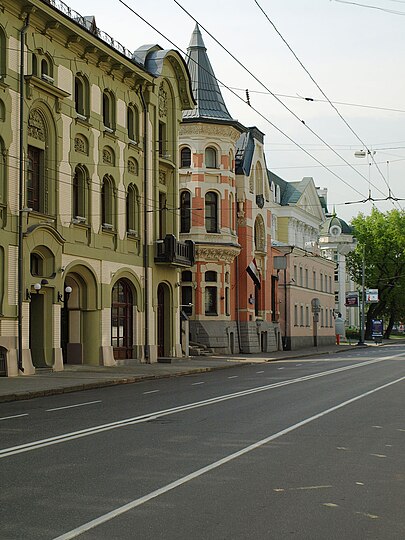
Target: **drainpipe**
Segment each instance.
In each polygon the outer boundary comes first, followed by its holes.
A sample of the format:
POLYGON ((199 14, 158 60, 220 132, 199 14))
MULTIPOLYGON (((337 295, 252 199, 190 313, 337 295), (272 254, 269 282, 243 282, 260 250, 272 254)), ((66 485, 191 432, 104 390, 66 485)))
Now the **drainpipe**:
POLYGON ((139 89, 139 94, 143 108, 143 121, 144 141, 143 145, 144 159, 144 184, 143 188, 144 196, 143 212, 144 214, 143 227, 144 231, 143 252, 144 282, 144 310, 145 314, 144 329, 144 357, 146 363, 150 363, 149 336, 149 314, 150 310, 149 299, 149 285, 148 274, 149 258, 148 253, 149 245, 148 247, 147 220, 148 181, 147 175, 148 173, 148 142, 147 119, 148 109, 141 86, 139 89))
POLYGON ((19 100, 19 178, 18 231, 18 323, 18 355, 17 359, 18 365, 18 369, 24 373, 22 351, 22 335, 23 331, 22 327, 23 311, 23 226, 24 182, 24 159, 23 155, 24 149, 24 72, 25 68, 24 57, 25 50, 24 49, 25 36, 29 26, 29 15, 27 15, 23 27, 20 31, 20 55, 19 100))

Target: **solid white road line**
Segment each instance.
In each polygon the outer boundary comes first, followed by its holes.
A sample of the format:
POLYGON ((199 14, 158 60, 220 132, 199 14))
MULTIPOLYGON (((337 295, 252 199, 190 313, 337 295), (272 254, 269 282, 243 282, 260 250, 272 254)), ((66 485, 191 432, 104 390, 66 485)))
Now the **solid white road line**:
POLYGON ((358 368, 392 359, 404 355, 401 353, 396 355, 385 357, 325 371, 293 379, 278 382, 211 398, 175 407, 121 420, 55 436, 0 450, 0 459, 14 455, 88 436, 118 428, 150 421, 150 420, 206 406, 213 405, 225 401, 294 384, 358 368))
POLYGON ((97 400, 97 401, 86 402, 72 405, 55 408, 47 409, 46 412, 49 412, 62 410, 71 408, 80 407, 93 404, 99 403, 103 402, 101 400, 97 400))
POLYGON ((27 416, 28 416, 28 413, 24 413, 24 414, 15 415, 6 417, 1 417, 0 420, 4 420, 16 418, 27 416))
POLYGON ((303 420, 238 451, 191 473, 148 494, 132 501, 82 525, 54 539, 55 540, 70 540, 113 519, 162 495, 232 461, 273 441, 301 427, 368 396, 405 380, 405 376, 369 391, 354 397, 337 405, 303 420))

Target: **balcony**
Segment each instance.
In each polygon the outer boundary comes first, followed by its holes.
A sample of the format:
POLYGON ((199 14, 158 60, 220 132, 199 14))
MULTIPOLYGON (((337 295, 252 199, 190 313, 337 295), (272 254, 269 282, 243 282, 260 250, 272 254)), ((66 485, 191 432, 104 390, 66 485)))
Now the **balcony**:
POLYGON ((189 267, 194 264, 195 256, 195 245, 193 241, 189 240, 182 242, 178 241, 173 234, 167 234, 164 239, 158 240, 156 242, 156 246, 155 263, 162 264, 168 264, 172 266, 189 267))

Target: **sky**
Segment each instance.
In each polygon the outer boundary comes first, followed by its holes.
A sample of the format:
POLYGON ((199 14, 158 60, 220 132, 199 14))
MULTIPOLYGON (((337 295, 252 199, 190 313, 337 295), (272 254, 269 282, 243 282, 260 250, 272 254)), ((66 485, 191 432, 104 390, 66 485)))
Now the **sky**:
POLYGON ((381 201, 347 204, 368 198, 370 190, 372 199, 386 199, 390 186, 392 197, 405 198, 405 0, 360 0, 356 3, 333 0, 256 0, 230 0, 124 0, 64 0, 67 5, 82 15, 95 15, 97 26, 132 51, 145 44, 156 44, 185 53, 197 19, 217 79, 230 114, 245 126, 257 126, 265 135, 266 160, 268 169, 287 181, 298 181, 310 175, 317 186, 328 189, 328 207, 348 222, 360 212, 369 215, 373 205, 382 211, 405 207, 405 201, 381 201), (367 148, 373 159, 355 157, 355 152, 367 148), (290 49, 295 53, 313 80, 298 62, 290 49), (246 88, 249 92, 251 107, 246 102, 246 88), (221 46, 227 49, 240 63, 234 60, 221 46))

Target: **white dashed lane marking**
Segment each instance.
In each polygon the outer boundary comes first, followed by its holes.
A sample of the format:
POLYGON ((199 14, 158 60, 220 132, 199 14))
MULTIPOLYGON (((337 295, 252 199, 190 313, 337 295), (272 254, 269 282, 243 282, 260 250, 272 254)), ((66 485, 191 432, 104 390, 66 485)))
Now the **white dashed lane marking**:
POLYGON ((4 420, 16 418, 27 416, 28 416, 28 413, 23 414, 16 415, 5 417, 1 417, 0 420, 4 420))
POLYGON ((55 408, 47 409, 46 412, 50 412, 67 409, 72 408, 80 407, 89 405, 94 404, 101 403, 101 400, 96 400, 98 401, 84 402, 86 403, 75 404, 67 406, 55 408))
POLYGON ((228 379, 231 379, 238 378, 238 376, 229 376, 228 379))
POLYGON ((205 383, 202 381, 201 382, 197 382, 191 384, 193 385, 201 385, 205 383))
POLYGON ((158 390, 153 390, 149 391, 143 392, 143 395, 156 393, 160 391, 158 390))

